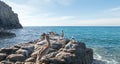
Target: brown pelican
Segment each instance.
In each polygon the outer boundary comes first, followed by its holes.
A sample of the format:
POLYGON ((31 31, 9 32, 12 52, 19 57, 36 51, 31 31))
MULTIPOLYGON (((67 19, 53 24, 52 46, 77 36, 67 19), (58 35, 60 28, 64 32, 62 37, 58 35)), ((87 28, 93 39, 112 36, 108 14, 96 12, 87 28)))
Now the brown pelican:
POLYGON ((39 51, 39 53, 37 55, 36 64, 40 64, 41 58, 49 52, 50 44, 49 36, 47 35, 45 35, 45 40, 47 41, 47 45, 43 45, 39 51))
POLYGON ((64 35, 64 31, 62 29, 62 33, 61 36, 63 39, 64 35))
POLYGON ((57 42, 61 42, 59 41, 64 39, 64 31, 62 29, 62 33, 59 37, 58 35, 57 42))

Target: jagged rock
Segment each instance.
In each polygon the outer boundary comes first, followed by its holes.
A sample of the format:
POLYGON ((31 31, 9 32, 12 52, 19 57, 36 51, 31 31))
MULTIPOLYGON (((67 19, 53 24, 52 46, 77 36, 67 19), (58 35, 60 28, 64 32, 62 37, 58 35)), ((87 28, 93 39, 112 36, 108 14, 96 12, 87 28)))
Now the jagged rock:
POLYGON ((71 40, 67 39, 62 39, 58 41, 63 44, 64 45, 65 45, 71 40))
POLYGON ((0 62, 0 64, 13 64, 15 63, 5 60, 4 60, 0 62))
POLYGON ((58 49, 60 50, 57 52, 60 52, 56 54, 55 57, 51 57, 55 59, 54 60, 54 61, 51 60, 50 53, 45 56, 49 59, 45 60, 45 57, 44 60, 43 58, 44 62, 48 63, 51 62, 54 64, 57 64, 53 62, 59 61, 60 63, 62 59, 63 61, 64 59, 63 63, 68 64, 92 64, 93 56, 93 50, 88 48, 86 48, 85 44, 80 42, 76 42, 71 44, 72 46, 72 47, 67 49, 65 48, 58 49))
POLYGON ((26 58, 25 62, 35 62, 37 60, 33 57, 31 57, 27 59, 26 58))
POLYGON ((12 54, 13 53, 17 50, 19 49, 16 48, 2 48, 1 50, 0 48, 0 53, 12 54))
POLYGON ((8 55, 4 53, 0 53, 0 62, 1 60, 5 60, 5 59, 7 56, 8 55))
POLYGON ((51 46, 51 48, 58 50, 62 47, 62 44, 60 43, 53 43, 51 46))
POLYGON ((11 61, 15 61, 13 62, 19 61, 23 62, 26 58, 24 55, 20 54, 12 54, 8 56, 7 59, 11 61))
POLYGON ((93 49, 87 48, 86 49, 86 56, 88 56, 89 63, 92 63, 93 59, 93 49))
POLYGON ((86 49, 86 47, 85 43, 81 42, 78 41, 77 43, 81 49, 86 49))
POLYGON ((25 63, 21 62, 18 61, 14 64, 23 64, 25 63))
POLYGON ((16 45, 12 47, 17 48, 18 48, 18 49, 22 47, 20 45, 16 45))
POLYGON ((43 59, 45 60, 41 61, 41 63, 46 64, 67 64, 64 59, 59 59, 53 58, 49 58, 47 59, 43 59))
POLYGON ((42 60, 44 60, 48 58, 53 58, 59 53, 57 52, 53 52, 51 53, 50 53, 42 57, 42 60))
POLYGON ((48 53, 51 53, 57 51, 56 49, 50 48, 48 53))
POLYGON ((31 54, 34 50, 34 45, 30 45, 28 46, 22 46, 21 49, 24 49, 28 51, 28 54, 31 54))
POLYGON ((22 49, 20 49, 16 51, 17 54, 21 54, 25 56, 26 57, 28 57, 29 53, 28 50, 22 49))
POLYGON ((0 27, 4 28, 5 29, 13 29, 22 28, 21 24, 19 22, 18 15, 12 11, 12 8, 2 1, 0 1, 0 27))
POLYGON ((76 54, 73 54, 65 52, 61 52, 57 54, 56 57, 58 59, 64 59, 66 64, 71 64, 74 59, 75 55, 76 54))

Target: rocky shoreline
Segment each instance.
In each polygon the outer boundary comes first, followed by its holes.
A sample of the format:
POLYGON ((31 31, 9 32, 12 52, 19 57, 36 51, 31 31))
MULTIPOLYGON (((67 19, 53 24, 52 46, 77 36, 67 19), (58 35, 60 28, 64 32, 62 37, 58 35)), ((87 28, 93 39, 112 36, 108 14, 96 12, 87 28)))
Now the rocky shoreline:
POLYGON ((45 34, 44 32, 39 39, 32 41, 31 41, 27 43, 23 43, 13 46, 9 48, 1 48, 0 51, 0 64, 92 64, 93 60, 93 49, 89 48, 86 47, 85 43, 79 41, 75 41, 75 40, 73 37, 72 39, 68 39, 64 37, 63 36, 63 35, 56 34, 55 32, 50 32, 46 35, 49 35, 49 39, 50 45, 49 52, 43 55, 42 54, 39 62, 39 63, 36 62, 38 58, 38 56, 44 52, 45 52, 43 48, 47 43, 45 42, 48 42, 44 36, 45 34))

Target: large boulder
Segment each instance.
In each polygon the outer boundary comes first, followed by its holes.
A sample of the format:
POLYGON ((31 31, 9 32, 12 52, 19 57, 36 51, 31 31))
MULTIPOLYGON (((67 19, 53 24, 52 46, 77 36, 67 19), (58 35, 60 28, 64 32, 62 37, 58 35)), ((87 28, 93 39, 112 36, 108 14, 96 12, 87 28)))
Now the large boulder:
POLYGON ((4 53, 0 53, 0 62, 1 60, 5 60, 5 59, 7 56, 8 55, 4 53))
POLYGON ((1 50, 0 48, 0 53, 4 53, 9 54, 15 53, 15 51, 19 49, 15 48, 2 48, 1 50))
POLYGON ((50 53, 46 55, 46 59, 44 56, 42 62, 44 63, 45 62, 47 64, 51 63, 54 64, 92 64, 93 58, 93 50, 89 48, 86 48, 85 44, 81 42, 75 42, 73 43, 68 43, 67 46, 71 45, 70 46, 70 47, 67 48, 66 46, 63 48, 59 49, 57 53, 50 53))
POLYGON ((0 38, 8 38, 15 37, 17 35, 15 33, 4 31, 0 31, 0 38))
POLYGON ((28 57, 29 53, 28 50, 22 49, 20 49, 16 51, 17 54, 21 54, 25 56, 26 57, 28 57))
POLYGON ((75 54, 73 54, 65 52, 61 52, 57 54, 56 57, 58 59, 64 59, 66 64, 74 64, 72 62, 75 56, 75 54))
POLYGON ((12 54, 8 56, 7 59, 14 62, 18 61, 22 61, 23 62, 26 58, 24 55, 20 54, 12 54))
POLYGON ((0 28, 9 29, 13 29, 22 28, 22 26, 19 22, 18 15, 12 11, 12 8, 2 1, 0 0, 0 28))

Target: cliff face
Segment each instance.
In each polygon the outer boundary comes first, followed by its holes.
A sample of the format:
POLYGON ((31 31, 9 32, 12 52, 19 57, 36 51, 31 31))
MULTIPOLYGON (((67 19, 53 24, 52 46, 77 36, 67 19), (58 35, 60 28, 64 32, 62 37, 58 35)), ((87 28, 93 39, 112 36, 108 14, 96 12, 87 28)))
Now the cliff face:
POLYGON ((19 22, 18 15, 12 11, 12 8, 6 4, 4 2, 0 1, 0 28, 9 29, 15 29, 22 28, 22 26, 19 22))

